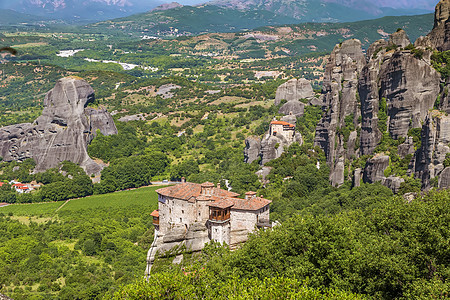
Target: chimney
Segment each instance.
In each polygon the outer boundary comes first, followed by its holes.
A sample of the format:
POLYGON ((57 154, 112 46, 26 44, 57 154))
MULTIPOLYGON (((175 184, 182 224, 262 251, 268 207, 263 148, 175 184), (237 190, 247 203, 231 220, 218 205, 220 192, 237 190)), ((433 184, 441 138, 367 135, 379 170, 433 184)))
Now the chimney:
POLYGON ((186 181, 185 177, 182 177, 181 179, 181 183, 185 183, 186 181))
POLYGON ((221 182, 217 183, 217 189, 220 189, 221 186, 220 183, 221 182))

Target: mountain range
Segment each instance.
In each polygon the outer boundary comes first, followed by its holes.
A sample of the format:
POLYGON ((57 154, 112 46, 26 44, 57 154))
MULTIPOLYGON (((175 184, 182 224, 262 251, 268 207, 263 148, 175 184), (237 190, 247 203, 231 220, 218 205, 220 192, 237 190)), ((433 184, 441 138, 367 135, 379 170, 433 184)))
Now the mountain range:
POLYGON ((60 19, 71 22, 76 21, 89 22, 122 17, 145 11, 150 10, 165 2, 158 0, 150 0, 146 1, 138 0, 21 0, 19 1, 11 1, 7 3, 0 2, 0 9, 10 9, 21 13, 30 14, 51 19, 60 19))
POLYGON ((209 4, 230 8, 245 10, 267 10, 282 15, 293 17, 303 22, 338 22, 355 21, 380 17, 391 15, 406 15, 426 13, 431 11, 424 6, 412 5, 398 5, 393 6, 372 1, 362 0, 357 1, 353 0, 212 0, 209 4))
MULTIPOLYGON (((259 12, 268 11, 279 17, 288 17, 303 22, 345 22, 377 18, 389 15, 410 15, 431 12, 436 0, 397 1, 377 0, 379 1, 357 0, 213 0, 205 3, 224 8, 248 12, 253 11, 259 12)), ((79 21, 90 22, 123 17, 152 10, 159 5, 165 4, 165 0, 22 0, 18 1, 0 2, 0 9, 10 9, 17 12, 45 17, 49 19, 61 19, 67 21, 79 21)), ((202 0, 180 0, 181 4, 203 5, 202 0)))

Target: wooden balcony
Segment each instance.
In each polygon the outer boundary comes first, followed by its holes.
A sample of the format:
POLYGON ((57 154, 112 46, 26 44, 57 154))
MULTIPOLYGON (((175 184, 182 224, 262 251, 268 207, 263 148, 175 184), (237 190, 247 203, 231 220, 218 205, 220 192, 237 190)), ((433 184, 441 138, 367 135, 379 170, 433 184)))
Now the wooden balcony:
POLYGON ((230 208, 222 209, 214 207, 210 207, 210 213, 209 220, 213 222, 224 222, 229 220, 230 218, 230 208))
POLYGON ((153 225, 155 226, 159 226, 159 210, 155 210, 150 214, 153 218, 153 225))

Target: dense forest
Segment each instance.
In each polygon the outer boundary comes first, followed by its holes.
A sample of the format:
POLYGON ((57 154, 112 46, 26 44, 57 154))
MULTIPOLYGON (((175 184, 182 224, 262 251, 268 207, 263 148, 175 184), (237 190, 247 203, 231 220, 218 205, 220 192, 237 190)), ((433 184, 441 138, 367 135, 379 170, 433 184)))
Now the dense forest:
POLYGON ((448 299, 449 258, 448 231, 450 194, 446 191, 430 193, 422 199, 406 203, 402 197, 392 197, 389 190, 377 185, 359 187, 351 192, 335 192, 316 202, 317 206, 327 207, 334 202, 334 211, 304 209, 272 230, 258 232, 239 250, 232 252, 221 246, 212 244, 206 249, 197 263, 183 268, 168 266, 166 270, 153 274, 147 283, 140 280, 123 288, 112 297, 116 299, 135 299, 159 297, 178 299, 218 298, 225 299, 228 293, 234 298, 284 299, 289 297, 311 299, 448 299))

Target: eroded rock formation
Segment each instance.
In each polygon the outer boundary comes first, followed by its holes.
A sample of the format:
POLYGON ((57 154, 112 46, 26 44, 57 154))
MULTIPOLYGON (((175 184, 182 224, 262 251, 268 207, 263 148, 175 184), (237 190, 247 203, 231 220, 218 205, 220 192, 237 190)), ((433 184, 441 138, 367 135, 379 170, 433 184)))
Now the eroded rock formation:
POLYGON ((450 24, 449 20, 450 12, 450 0, 441 0, 437 5, 435 11, 435 17, 434 26, 432 30, 425 38, 421 38, 416 42, 416 46, 430 46, 440 51, 445 51, 450 50, 450 24))
POLYGON ((360 115, 360 111, 358 106, 359 100, 358 89, 358 76, 365 64, 365 57, 362 50, 360 41, 354 39, 346 41, 335 47, 331 54, 325 70, 321 101, 325 112, 316 129, 315 144, 321 147, 325 152, 327 161, 331 168, 330 180, 333 185, 338 186, 344 183, 344 169, 341 163, 355 155, 355 147, 351 147, 347 144, 355 144, 357 135, 356 129, 356 125, 360 115), (352 134, 343 134, 345 128, 351 131, 352 134))
POLYGON ((296 117, 299 117, 303 116, 305 107, 305 104, 297 100, 291 100, 286 103, 279 109, 279 113, 286 115, 292 115, 296 117))
POLYGON ((450 153, 450 117, 439 111, 431 111, 428 115, 423 125, 421 136, 421 146, 416 153, 415 168, 415 175, 422 180, 423 186, 425 188, 431 187, 431 180, 443 173, 444 173, 441 182, 442 186, 447 186, 447 181, 448 171, 444 172, 444 163, 447 154, 450 153))
POLYGON ((284 117, 283 121, 279 121, 275 120, 271 122, 268 132, 264 136, 262 140, 258 137, 252 136, 245 140, 244 159, 245 163, 250 163, 260 158, 261 158, 260 163, 262 165, 272 160, 281 156, 285 149, 293 143, 298 143, 301 145, 303 141, 301 134, 295 131, 295 124, 296 118, 292 114, 284 117))
POLYGON ((310 100, 310 99, 314 98, 314 92, 312 87, 309 81, 303 77, 299 79, 292 79, 281 85, 277 88, 275 100, 275 105, 279 105, 284 98, 287 102, 292 101, 297 101, 301 99, 306 99, 310 100))
POLYGON ((244 162, 249 163, 251 163, 256 160, 259 159, 261 148, 261 140, 259 137, 255 136, 249 136, 245 141, 244 158, 244 162))
POLYGON ((6 161, 22 161, 28 158, 34 159, 36 163, 36 172, 44 171, 55 166, 64 160, 68 160, 78 164, 89 174, 97 174, 101 171, 102 167, 93 161, 87 154, 87 146, 99 130, 104 135, 116 134, 117 130, 110 114, 104 109, 87 108, 87 104, 94 100, 94 90, 86 81, 75 77, 69 77, 58 80, 53 89, 48 92, 44 100, 44 108, 41 116, 33 122, 7 126, 0 129, 0 155, 6 161))
POLYGON ((374 183, 378 181, 382 181, 383 177, 385 179, 384 172, 387 168, 389 165, 389 156, 385 155, 379 155, 367 161, 364 171, 363 178, 364 182, 369 183, 374 183))
MULTIPOLYGON (((444 112, 450 112, 449 79, 441 83, 441 75, 433 68, 431 60, 432 47, 441 51, 450 49, 450 0, 442 0, 436 7, 436 17, 434 29, 427 37, 418 38, 413 48, 404 30, 399 30, 391 35, 388 41, 378 40, 367 49, 367 58, 363 55, 358 41, 350 40, 336 46, 331 55, 325 70, 321 101, 323 106, 324 114, 316 129, 315 144, 321 147, 324 151, 331 169, 330 182, 337 187, 349 178, 344 178, 345 171, 352 161, 360 156, 373 157, 367 161, 363 174, 363 181, 371 183, 378 181, 397 192, 405 179, 397 176, 384 177, 384 171, 390 166, 389 155, 403 159, 408 168, 407 175, 414 175, 422 180, 424 189, 432 186, 446 187, 450 181, 450 171, 446 170, 443 164, 446 156, 450 151, 450 121, 444 112), (421 127, 421 147, 415 145, 413 137, 421 127), (442 112, 429 112, 436 107, 442 112), (397 145, 392 149, 392 143, 397 145)), ((354 170, 353 186, 359 186, 361 170, 354 170)))

